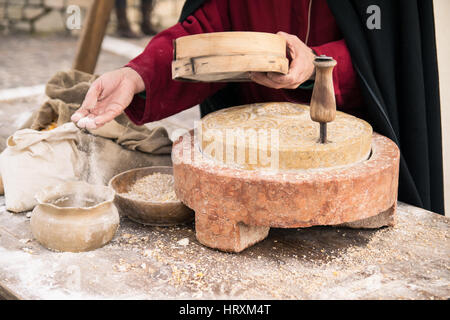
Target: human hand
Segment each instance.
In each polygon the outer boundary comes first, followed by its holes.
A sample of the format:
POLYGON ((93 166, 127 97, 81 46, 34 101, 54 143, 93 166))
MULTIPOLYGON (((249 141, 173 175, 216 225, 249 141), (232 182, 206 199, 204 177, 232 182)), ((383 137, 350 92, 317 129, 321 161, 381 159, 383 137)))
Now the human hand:
POLYGON ((287 75, 273 72, 252 72, 250 75, 251 80, 259 84, 272 88, 279 89, 283 88, 288 89, 295 89, 305 81, 313 79, 315 68, 313 62, 315 58, 314 52, 296 36, 279 31, 277 34, 285 39, 287 44, 287 52, 291 60, 291 61, 287 75))
POLYGON ((96 129, 102 126, 106 123, 112 120, 117 116, 122 113, 125 108, 130 104, 135 94, 145 90, 145 85, 139 74, 131 68, 126 67, 106 73, 93 82, 90 87, 80 108, 72 115, 71 120, 76 123, 79 128, 96 129))

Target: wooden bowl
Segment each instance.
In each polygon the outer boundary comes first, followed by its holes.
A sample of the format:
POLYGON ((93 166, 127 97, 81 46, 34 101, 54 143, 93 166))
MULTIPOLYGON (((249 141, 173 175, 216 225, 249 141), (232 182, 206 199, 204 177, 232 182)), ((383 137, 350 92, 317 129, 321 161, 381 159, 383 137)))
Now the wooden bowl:
POLYGON ((276 72, 284 74, 288 72, 289 64, 286 54, 286 41, 281 37, 275 34, 258 32, 218 32, 193 35, 178 38, 174 42, 174 60, 172 64, 172 78, 176 80, 209 82, 250 81, 249 72, 276 72))
POLYGON ((134 199, 130 197, 126 194, 137 180, 141 178, 157 172, 164 174, 173 174, 172 167, 164 166, 155 166, 128 170, 117 175, 110 180, 109 185, 115 192, 115 198, 114 202, 119 210, 120 214, 125 216, 134 221, 145 225, 164 226, 169 226, 186 223, 193 220, 194 214, 192 210, 187 207, 179 200, 167 201, 150 201, 134 199))

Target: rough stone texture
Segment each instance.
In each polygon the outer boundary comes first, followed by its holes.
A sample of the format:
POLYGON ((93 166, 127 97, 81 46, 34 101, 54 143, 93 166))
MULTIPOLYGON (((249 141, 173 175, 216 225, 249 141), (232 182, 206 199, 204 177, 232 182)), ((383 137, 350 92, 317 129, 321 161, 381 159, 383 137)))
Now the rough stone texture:
POLYGON ((215 214, 208 214, 200 212, 196 212, 195 218, 196 234, 197 240, 201 243, 209 247, 216 248, 223 251, 238 252, 243 250, 266 238, 271 227, 261 226, 249 226, 242 223, 233 221, 215 214))
POLYGON ((397 204, 395 203, 392 207, 372 217, 367 218, 360 220, 352 222, 344 223, 336 226, 341 227, 345 227, 357 229, 374 229, 386 226, 393 227, 396 223, 396 208, 397 204))
POLYGON ((33 30, 38 30, 41 32, 50 32, 58 30, 64 30, 65 26, 65 22, 67 18, 60 11, 54 10, 50 10, 47 14, 43 15, 40 19, 37 19, 34 23, 33 30))
POLYGON ((352 164, 368 159, 371 147, 372 127, 365 121, 348 114, 338 111, 334 121, 327 124, 327 143, 323 144, 318 141, 320 135, 319 123, 311 120, 309 106, 298 104, 282 102, 272 102, 250 104, 223 109, 209 114, 202 119, 198 135, 201 140, 201 146, 202 152, 222 163, 244 169, 272 168, 279 169, 306 169, 332 167, 352 164))
POLYGON ((62 0, 45 0, 44 2, 46 6, 56 8, 64 8, 67 2, 68 1, 62 0))
POLYGON ((38 17, 43 14, 44 14, 45 11, 44 8, 34 7, 25 7, 23 11, 23 15, 25 20, 32 20, 38 17))
POLYGON ((394 215, 397 196, 398 182, 399 151, 396 145, 388 139, 375 133, 372 139, 372 154, 369 160, 344 167, 284 171, 244 170, 228 167, 202 155, 191 134, 184 135, 174 144, 172 155, 174 168, 175 188, 178 198, 195 211, 197 224, 196 229, 197 237, 200 242, 210 247, 226 251, 240 252, 253 243, 265 238, 265 232, 242 232, 237 225, 286 228, 306 227, 318 225, 336 225, 372 217, 391 208, 394 215), (243 234, 248 238, 242 240, 243 234))

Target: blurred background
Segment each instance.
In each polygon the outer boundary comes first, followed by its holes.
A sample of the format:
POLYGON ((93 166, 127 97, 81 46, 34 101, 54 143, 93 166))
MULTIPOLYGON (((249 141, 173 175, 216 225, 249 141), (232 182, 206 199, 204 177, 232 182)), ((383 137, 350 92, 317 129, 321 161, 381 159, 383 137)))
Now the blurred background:
MULTIPOLYGON (((32 33, 36 34, 55 33, 61 32, 66 34, 71 33, 65 26, 67 17, 66 8, 71 5, 78 5, 84 15, 92 0, 0 0, 0 29, 3 35, 13 33, 32 33)), ((154 4, 151 19, 151 23, 158 30, 164 29, 176 23, 185 0, 153 0, 154 4)), ((128 17, 134 30, 138 32, 141 21, 140 8, 141 0, 124 0, 127 4, 128 17)), ((111 15, 110 24, 108 28, 109 33, 113 33, 117 24, 117 19, 114 11, 111 15)))
MULTIPOLYGON (((94 1, 88 0, 0 0, 0 152, 4 149, 6 138, 18 129, 46 99, 44 92, 46 83, 56 72, 68 70, 72 67, 75 58, 80 28, 66 27, 74 11, 67 12, 70 5, 79 10, 81 26, 85 23, 89 6, 94 1)), ((133 38, 126 37, 119 31, 118 11, 114 7, 111 13, 102 47, 95 70, 96 75, 119 68, 141 52, 153 36, 142 33, 142 9, 140 0, 121 0, 127 5, 126 16, 133 38)), ((149 24, 155 33, 173 26, 177 21, 185 0, 153 0, 151 11, 148 15, 149 24)), ((186 119, 198 118, 196 109, 164 122, 169 132, 174 128, 186 125, 186 119)))
MULTIPOLYGON (((69 30, 65 25, 69 15, 66 11, 68 6, 73 5, 79 6, 81 13, 81 23, 83 23, 90 0, 0 0, 0 89, 37 84, 43 84, 57 71, 70 68, 74 58, 77 42, 77 37, 80 33, 80 29, 69 30)), ((184 1, 180 0, 154 0, 154 7, 150 15, 151 24, 156 31, 160 31, 176 23, 184 1)), ((132 39, 120 38, 133 44, 144 47, 152 37, 141 33, 140 27, 142 16, 140 12, 140 0, 127 0, 128 7, 127 14, 130 27, 140 38, 132 39)), ((127 62, 129 58, 103 50, 99 58, 96 73, 103 73, 127 62)), ((116 36, 117 24, 116 11, 113 9, 107 29, 107 36, 116 36)))

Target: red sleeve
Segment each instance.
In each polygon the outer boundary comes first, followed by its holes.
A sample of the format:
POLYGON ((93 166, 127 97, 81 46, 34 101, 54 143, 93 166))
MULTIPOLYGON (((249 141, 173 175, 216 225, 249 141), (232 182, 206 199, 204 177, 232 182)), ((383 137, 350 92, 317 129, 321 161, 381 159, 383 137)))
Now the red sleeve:
POLYGON ((351 57, 344 39, 327 43, 319 46, 311 47, 318 55, 324 55, 333 57, 338 62, 333 72, 333 81, 337 106, 345 111, 347 110, 361 107, 362 101, 358 80, 352 65, 351 57))
POLYGON ((212 0, 207 2, 183 22, 179 23, 155 36, 140 55, 126 65, 138 72, 145 84, 146 100, 136 95, 130 105, 124 110, 128 117, 135 123, 139 125, 165 118, 200 103, 225 85, 221 83, 199 83, 181 82, 172 80, 171 64, 173 56, 173 40, 182 36, 210 32, 229 31, 229 18, 223 14, 229 12, 225 7, 227 1, 219 0, 212 0))

